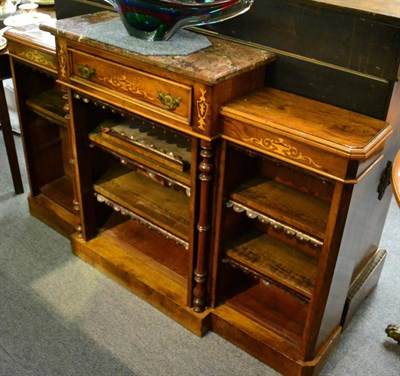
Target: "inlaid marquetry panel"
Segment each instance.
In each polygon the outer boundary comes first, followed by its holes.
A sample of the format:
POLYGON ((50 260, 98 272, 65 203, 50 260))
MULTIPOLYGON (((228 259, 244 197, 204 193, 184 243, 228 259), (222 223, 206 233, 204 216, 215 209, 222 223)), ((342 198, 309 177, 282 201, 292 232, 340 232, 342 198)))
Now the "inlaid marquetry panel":
POLYGON ((303 143, 278 133, 273 132, 270 130, 262 130, 249 124, 227 118, 223 118, 223 137, 226 139, 277 158, 297 165, 325 176, 340 180, 346 179, 347 166, 348 162, 347 160, 326 150, 321 150, 315 149, 303 143))
POLYGON ((9 42, 8 45, 10 55, 19 59, 23 61, 28 64, 39 67, 54 74, 58 73, 57 72, 57 60, 56 55, 46 52, 40 50, 36 48, 32 48, 19 44, 13 42, 9 42))

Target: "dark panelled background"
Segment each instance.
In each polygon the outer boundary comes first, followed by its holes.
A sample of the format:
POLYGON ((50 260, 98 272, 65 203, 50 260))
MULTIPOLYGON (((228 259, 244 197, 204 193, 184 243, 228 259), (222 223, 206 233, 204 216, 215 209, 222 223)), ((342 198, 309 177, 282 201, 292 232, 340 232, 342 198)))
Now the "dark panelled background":
MULTIPOLYGON (((277 54, 277 60, 267 68, 267 85, 325 102, 381 119, 385 119, 400 60, 400 23, 395 18, 380 16, 376 14, 343 8, 309 0, 255 0, 252 8, 244 14, 233 19, 207 26, 204 29, 274 50, 277 54)), ((103 0, 55 0, 57 18, 63 18, 75 15, 108 9, 113 9, 103 0)))

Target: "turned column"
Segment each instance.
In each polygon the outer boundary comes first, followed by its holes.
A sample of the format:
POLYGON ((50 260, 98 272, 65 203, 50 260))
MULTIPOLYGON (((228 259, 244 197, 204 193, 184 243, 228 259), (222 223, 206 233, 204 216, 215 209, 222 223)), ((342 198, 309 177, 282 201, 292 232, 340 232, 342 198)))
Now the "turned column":
POLYGON ((202 140, 200 143, 201 152, 200 150, 199 177, 200 182, 199 193, 199 213, 197 225, 198 236, 197 247, 197 256, 195 265, 194 276, 193 303, 193 310, 196 312, 200 312, 204 311, 205 307, 207 291, 207 258, 209 242, 210 226, 210 198, 212 186, 213 159, 214 155, 211 142, 202 140))

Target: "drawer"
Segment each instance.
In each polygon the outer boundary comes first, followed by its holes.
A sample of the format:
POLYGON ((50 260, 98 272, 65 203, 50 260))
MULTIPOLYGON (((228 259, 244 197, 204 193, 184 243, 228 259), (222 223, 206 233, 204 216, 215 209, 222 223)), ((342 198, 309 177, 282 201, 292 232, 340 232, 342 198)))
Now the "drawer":
POLYGON ((71 73, 70 78, 72 82, 77 82, 81 85, 90 86, 86 89, 109 95, 116 96, 119 100, 129 102, 140 114, 145 115, 152 113, 155 120, 159 120, 164 123, 166 118, 170 118, 189 125, 191 116, 191 108, 192 88, 188 86, 115 63, 74 50, 70 50, 71 63, 71 73))

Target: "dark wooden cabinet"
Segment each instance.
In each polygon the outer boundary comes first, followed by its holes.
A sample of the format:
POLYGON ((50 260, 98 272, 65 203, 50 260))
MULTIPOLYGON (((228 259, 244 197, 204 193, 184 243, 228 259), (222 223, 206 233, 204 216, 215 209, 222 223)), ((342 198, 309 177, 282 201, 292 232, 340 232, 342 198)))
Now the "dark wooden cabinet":
MULTIPOLYGON (((8 30, 12 71, 16 88, 31 189, 29 200, 32 214, 69 236, 74 253, 123 285, 199 336, 211 329, 285 375, 312 375, 320 371, 361 301, 377 283, 386 252, 378 246, 390 195, 386 190, 385 169, 398 140, 399 118, 394 108, 398 100, 397 85, 388 77, 372 78, 373 71, 355 73, 353 62, 344 69, 325 52, 326 63, 316 62, 313 56, 298 57, 304 51, 270 52, 266 48, 208 35, 213 46, 186 56, 143 56, 84 36, 85 27, 119 17, 114 12, 101 13, 44 24, 37 35, 21 30, 8 30), (379 114, 361 110, 360 101, 352 102, 355 107, 342 105, 330 96, 316 98, 303 92, 305 81, 289 83, 283 71, 299 74, 308 72, 290 68, 293 61, 307 63, 307 69, 335 69, 337 79, 342 73, 365 82, 386 80, 385 99, 380 97, 379 114), (381 102, 387 100, 393 88, 392 103, 383 109, 381 102), (53 41, 48 46, 40 38, 53 41)), ((285 1, 282 7, 299 7, 304 1, 285 1)), ((373 95, 380 95, 379 86, 373 95)))

